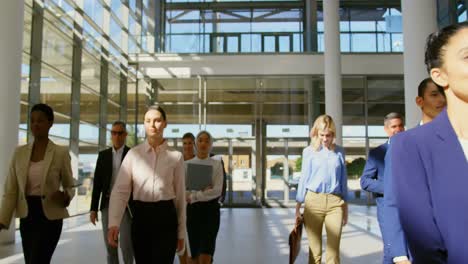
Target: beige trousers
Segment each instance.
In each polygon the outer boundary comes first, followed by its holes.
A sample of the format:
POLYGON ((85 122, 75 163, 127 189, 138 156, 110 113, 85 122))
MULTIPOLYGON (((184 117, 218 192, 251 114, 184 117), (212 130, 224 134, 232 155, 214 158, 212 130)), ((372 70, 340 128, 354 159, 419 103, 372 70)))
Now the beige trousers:
POLYGON ((321 264, 322 254, 322 234, 323 226, 324 222, 327 236, 326 255, 326 264, 340 264, 340 242, 342 230, 343 214, 343 206, 344 202, 341 197, 333 194, 316 193, 308 191, 305 198, 304 221, 306 231, 309 242, 310 253, 309 256, 309 264, 321 264))

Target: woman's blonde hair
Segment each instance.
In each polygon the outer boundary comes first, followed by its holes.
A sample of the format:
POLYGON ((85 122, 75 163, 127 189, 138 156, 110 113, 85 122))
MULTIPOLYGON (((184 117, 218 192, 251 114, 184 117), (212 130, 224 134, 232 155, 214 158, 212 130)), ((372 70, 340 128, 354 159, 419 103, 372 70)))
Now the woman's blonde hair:
MULTIPOLYGON (((320 150, 322 142, 321 141, 318 135, 319 131, 323 131, 327 130, 331 132, 332 133, 334 138, 335 138, 336 134, 336 129, 335 124, 331 116, 327 115, 322 115, 318 117, 317 117, 312 128, 310 132, 311 141, 311 145, 314 150, 316 151, 320 150)), ((330 149, 334 151, 335 145, 333 141, 331 145, 330 144, 330 149)))

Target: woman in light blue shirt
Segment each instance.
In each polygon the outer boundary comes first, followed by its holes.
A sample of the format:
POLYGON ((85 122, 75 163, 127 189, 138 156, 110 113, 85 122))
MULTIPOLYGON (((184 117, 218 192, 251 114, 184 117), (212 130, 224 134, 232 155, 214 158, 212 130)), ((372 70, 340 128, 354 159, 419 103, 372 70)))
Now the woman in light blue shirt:
POLYGON ((305 203, 304 214, 303 212, 304 223, 308 238, 310 250, 309 263, 321 263, 322 251, 322 235, 323 223, 325 226, 327 235, 326 264, 340 263, 340 255, 339 251, 342 228, 347 222, 348 211, 347 202, 347 174, 346 170, 344 149, 334 143, 336 132, 335 124, 330 116, 326 115, 322 115, 316 119, 310 133, 311 141, 311 145, 307 147, 303 150, 302 163, 302 172, 298 187, 296 199, 297 203, 296 208, 296 218, 301 218, 302 216, 300 211, 302 203, 305 203))

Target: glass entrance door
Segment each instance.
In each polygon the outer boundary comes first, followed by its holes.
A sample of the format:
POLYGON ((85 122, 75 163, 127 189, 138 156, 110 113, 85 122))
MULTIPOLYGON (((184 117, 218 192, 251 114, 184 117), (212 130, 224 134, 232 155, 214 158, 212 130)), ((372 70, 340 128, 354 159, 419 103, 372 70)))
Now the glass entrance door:
POLYGON ((273 33, 271 34, 262 34, 262 52, 292 52, 293 50, 293 35, 289 33, 273 33))
POLYGON ((228 33, 230 34, 218 33, 213 33, 215 34, 211 34, 210 47, 210 51, 214 53, 239 53, 241 50, 241 36, 240 34, 236 34, 228 33))
POLYGON ((225 206, 240 206, 244 207, 279 204, 281 206, 288 206, 295 197, 295 186, 300 168, 299 159, 303 149, 307 144, 308 129, 310 121, 317 114, 315 108, 309 106, 318 100, 312 86, 313 81, 311 77, 279 77, 201 77, 189 79, 157 80, 158 92, 154 99, 165 108, 168 116, 168 125, 165 131, 165 135, 172 147, 182 150, 182 135, 188 131, 195 135, 202 130, 208 130, 215 138, 213 153, 223 159, 227 177, 227 192, 225 206))
POLYGON ((232 207, 236 207, 240 206, 244 207, 257 206, 257 198, 255 194, 256 183, 255 174, 255 138, 246 138, 238 137, 236 138, 229 138, 217 139, 215 143, 214 153, 219 153, 222 158, 227 176, 227 188, 224 203, 227 206, 232 207))

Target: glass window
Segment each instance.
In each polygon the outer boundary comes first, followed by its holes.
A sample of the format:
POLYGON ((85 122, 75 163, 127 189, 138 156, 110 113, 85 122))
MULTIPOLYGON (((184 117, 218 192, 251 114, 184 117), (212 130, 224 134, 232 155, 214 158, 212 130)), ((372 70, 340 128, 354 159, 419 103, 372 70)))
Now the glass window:
POLYGON ((118 120, 120 120, 120 106, 118 105, 114 102, 109 101, 107 104, 107 117, 108 123, 112 124, 114 122, 118 120))
POLYGON ((393 52, 403 52, 403 34, 400 34, 395 33, 391 34, 392 43, 392 48, 393 52))
POLYGON ((79 128, 80 142, 84 142, 84 143, 97 145, 99 140, 99 127, 94 125, 81 122, 79 126, 79 128))
MULTIPOLYGON (((404 117, 405 113, 405 107, 404 103, 393 103, 387 102, 389 103, 368 103, 368 124, 371 125, 381 125, 383 121, 382 121, 384 116, 391 112, 397 112, 403 115, 404 117)), ((418 124, 408 124, 410 128, 411 127, 415 126, 418 124)))
POLYGON ((119 24, 115 21, 113 17, 111 17, 110 22, 110 37, 113 42, 117 45, 119 46, 121 45, 122 35, 122 29, 119 24))
POLYGON ((97 57, 98 57, 100 52, 102 35, 92 26, 85 20, 83 22, 83 26, 84 34, 83 32, 84 41, 83 46, 89 51, 87 52, 92 52, 97 57))
POLYGON ((43 35, 42 60, 50 66, 55 68, 55 70, 60 71, 71 77, 72 64, 73 44, 72 39, 54 26, 48 22, 44 22, 43 35))
POLYGON ((99 1, 91 0, 84 0, 84 10, 87 15, 100 27, 102 27, 103 19, 103 15, 104 9, 102 5, 101 5, 99 1))
MULTIPOLYGON (((29 66, 30 61, 30 57, 26 54, 23 53, 22 59, 21 70, 21 98, 21 102, 27 103, 29 98, 28 99, 29 91, 29 86, 30 64, 29 66)), ((27 115, 27 110, 26 113, 27 115)))
POLYGON ((393 102, 404 103, 404 84, 402 79, 368 79, 368 102, 393 102))
MULTIPOLYGON (((81 88, 80 103, 80 120, 99 127, 100 102, 100 97, 97 93, 92 92, 85 88, 81 88)), ((80 133, 80 137, 81 139, 81 135, 80 133)))
POLYGON ((130 10, 134 11, 135 13, 137 9, 136 0, 128 0, 130 10))
POLYGON ((23 51, 29 54, 31 49, 31 45, 32 21, 32 13, 31 9, 27 6, 25 6, 24 15, 24 20, 23 39, 23 51))
POLYGON ((123 4, 122 4, 121 0, 111 0, 111 11, 115 14, 119 14, 120 10, 120 8, 121 8, 123 4))
POLYGON ((140 50, 135 40, 131 37, 129 37, 128 49, 128 53, 131 54, 139 53, 140 51, 140 50))
POLYGON ((352 33, 351 36, 351 51, 354 52, 376 52, 377 50, 376 34, 360 33, 352 33))
POLYGON ((372 32, 376 30, 376 26, 374 21, 351 21, 350 24, 350 30, 353 32, 367 32, 372 31, 372 32))
POLYGON ((96 58, 85 50, 84 50, 82 54, 82 61, 81 78, 81 82, 89 88, 93 90, 97 93, 101 92, 100 91, 100 82, 101 68, 100 57, 96 58))
POLYGON ((69 29, 73 29, 73 21, 75 14, 75 10, 73 6, 69 5, 67 1, 59 0, 48 0, 44 1, 46 9, 44 14, 46 19, 50 21, 57 21, 56 26, 62 28, 68 27, 69 29))
POLYGON ((41 88, 40 101, 49 105, 54 109, 54 111, 62 114, 66 116, 70 116, 71 106, 71 79, 67 76, 53 68, 52 68, 45 64, 42 64, 41 69, 41 88))
POLYGON ((114 67, 113 65, 109 65, 108 80, 108 98, 118 104, 120 104, 120 74, 119 70, 114 67))
POLYGON ((80 152, 78 156, 78 176, 77 181, 82 185, 76 188, 76 193, 72 204, 71 209, 72 214, 84 213, 89 211, 91 193, 92 193, 94 173, 96 165, 97 158, 99 150, 99 146, 94 144, 88 144, 83 142, 79 142, 80 152))

